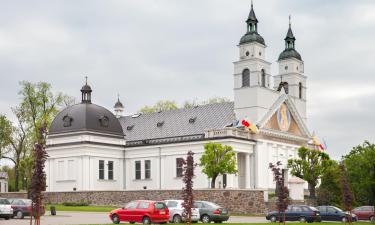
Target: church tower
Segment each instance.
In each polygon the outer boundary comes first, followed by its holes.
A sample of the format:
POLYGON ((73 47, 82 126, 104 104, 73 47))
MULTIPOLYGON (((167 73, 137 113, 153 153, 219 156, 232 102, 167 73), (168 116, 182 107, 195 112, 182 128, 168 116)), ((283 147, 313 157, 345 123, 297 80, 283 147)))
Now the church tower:
POLYGON ((300 115, 306 124, 306 81, 307 77, 303 74, 304 72, 304 62, 303 62, 300 54, 296 51, 295 47, 295 43, 296 39, 293 34, 291 26, 290 17, 289 18, 289 26, 287 34, 285 38, 285 50, 280 54, 278 59, 279 69, 279 74, 274 77, 274 89, 279 91, 283 88, 288 95, 291 96, 297 108, 300 115))
POLYGON ((252 122, 258 122, 268 109, 270 101, 274 100, 272 92, 274 92, 272 85, 270 82, 271 75, 270 74, 270 67, 271 63, 266 61, 265 56, 265 51, 266 47, 264 39, 258 32, 258 20, 256 17, 252 2, 251 5, 251 9, 247 20, 246 21, 246 32, 242 37, 238 46, 239 48, 239 60, 234 63, 234 97, 235 111, 237 119, 244 119, 246 118, 252 122), (270 100, 268 95, 270 95, 270 100))

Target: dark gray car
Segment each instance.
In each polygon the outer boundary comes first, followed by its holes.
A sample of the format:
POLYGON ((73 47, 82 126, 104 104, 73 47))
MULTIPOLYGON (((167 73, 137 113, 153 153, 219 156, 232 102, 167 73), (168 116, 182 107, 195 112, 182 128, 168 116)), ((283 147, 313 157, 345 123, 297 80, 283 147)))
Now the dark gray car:
POLYGON ((200 220, 204 223, 210 223, 212 220, 216 223, 220 223, 229 219, 229 214, 227 209, 220 206, 214 203, 206 201, 195 201, 194 204, 194 208, 198 208, 199 210, 200 216, 200 220))

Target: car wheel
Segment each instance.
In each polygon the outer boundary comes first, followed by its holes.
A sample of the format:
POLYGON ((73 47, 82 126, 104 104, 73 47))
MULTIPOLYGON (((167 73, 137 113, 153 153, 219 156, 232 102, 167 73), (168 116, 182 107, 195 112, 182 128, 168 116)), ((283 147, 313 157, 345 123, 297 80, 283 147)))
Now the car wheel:
POLYGON ((214 223, 222 223, 222 221, 214 221, 214 223))
POLYGON ((18 211, 16 214, 16 218, 19 219, 23 219, 24 217, 23 213, 21 212, 23 211, 18 211))
POLYGON ((270 219, 270 221, 274 223, 274 222, 278 221, 277 220, 276 216, 271 216, 270 219))
POLYGON ((201 218, 202 222, 205 223, 210 223, 211 222, 211 218, 207 215, 203 215, 201 218))
POLYGON ((344 224, 345 223, 347 222, 347 218, 346 217, 342 217, 341 220, 344 224))
POLYGON ((299 222, 304 223, 306 222, 306 218, 304 217, 300 217, 299 220, 299 222))
POLYGON ((135 222, 131 221, 133 222, 128 222, 131 224, 135 224, 135 222))
POLYGON ((112 216, 112 220, 114 224, 119 224, 120 222, 120 221, 119 217, 115 214, 113 215, 112 216))
POLYGON ((143 218, 142 223, 145 224, 151 224, 151 222, 150 218, 146 216, 146 217, 143 218))
POLYGON ((177 223, 178 224, 182 222, 182 219, 180 215, 176 214, 177 215, 174 215, 173 219, 173 223, 177 223))
POLYGON ((8 216, 4 218, 6 219, 4 220, 9 220, 10 218, 10 216, 8 216))

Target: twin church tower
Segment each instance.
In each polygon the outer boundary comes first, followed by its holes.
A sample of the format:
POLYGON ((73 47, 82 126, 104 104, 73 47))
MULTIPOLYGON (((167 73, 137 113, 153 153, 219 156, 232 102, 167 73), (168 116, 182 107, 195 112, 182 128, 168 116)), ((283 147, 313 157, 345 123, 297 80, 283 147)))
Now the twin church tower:
POLYGON ((247 29, 247 33, 240 38, 239 49, 239 60, 234 63, 234 106, 237 119, 246 118, 252 122, 259 122, 279 97, 281 92, 289 95, 302 119, 306 123, 306 77, 304 74, 304 64, 300 55, 295 48, 295 43, 296 39, 293 34, 290 22, 286 37, 284 38, 285 42, 285 50, 281 52, 278 58, 279 71, 277 75, 271 76, 271 63, 265 60, 265 55, 266 45, 264 39, 258 32, 258 21, 253 8, 253 4, 251 4, 251 8, 247 21, 246 19, 247 29))

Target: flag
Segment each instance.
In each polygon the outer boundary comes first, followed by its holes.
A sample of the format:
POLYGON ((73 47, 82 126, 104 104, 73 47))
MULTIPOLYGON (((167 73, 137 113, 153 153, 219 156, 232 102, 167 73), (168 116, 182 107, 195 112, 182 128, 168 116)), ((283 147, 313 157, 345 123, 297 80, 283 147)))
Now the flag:
POLYGON ((241 123, 241 124, 252 132, 252 133, 257 134, 259 131, 256 125, 254 124, 252 124, 246 120, 242 120, 241 123))

